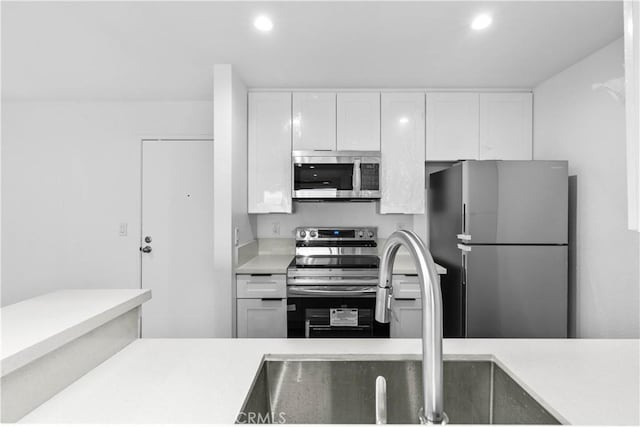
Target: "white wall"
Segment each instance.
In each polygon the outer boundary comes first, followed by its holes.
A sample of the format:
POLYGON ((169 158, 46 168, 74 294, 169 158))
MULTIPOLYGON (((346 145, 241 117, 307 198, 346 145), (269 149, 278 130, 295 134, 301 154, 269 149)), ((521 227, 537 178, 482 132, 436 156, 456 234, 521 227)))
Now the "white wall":
POLYGON ((136 288, 140 286, 139 276, 140 190, 141 137, 212 136, 212 102, 2 102, 2 305, 10 304, 20 300, 61 288, 136 288), (128 237, 120 237, 118 231, 120 222, 128 222, 128 237))
POLYGON ((301 226, 377 226, 379 237, 384 238, 397 229, 401 223, 405 229, 414 230, 414 218, 420 218, 424 222, 424 215, 395 215, 389 214, 383 215, 377 214, 377 202, 355 203, 331 202, 319 203, 306 202, 302 203, 294 203, 294 214, 269 214, 251 215, 257 218, 257 238, 272 238, 276 237, 287 238, 293 238, 295 234, 295 228, 301 226), (273 232, 274 223, 279 224, 280 230, 279 235, 273 232))
POLYGON ((215 337, 234 337, 235 323, 234 284, 234 270, 237 263, 234 229, 239 229, 239 244, 255 239, 247 210, 247 92, 246 87, 229 64, 214 65, 213 92, 214 106, 213 114, 214 120, 214 206, 216 207, 214 217, 214 272, 216 277, 217 299, 215 303, 217 320, 215 337))
POLYGON ((574 283, 569 295, 574 302, 573 310, 575 334, 579 337, 640 337, 639 300, 639 233, 627 230, 625 126, 625 112, 623 104, 616 101, 604 90, 592 90, 592 85, 623 76, 623 41, 619 39, 537 86, 534 91, 534 159, 565 159, 569 161, 569 174, 575 176, 575 249, 574 255, 575 269, 574 283))

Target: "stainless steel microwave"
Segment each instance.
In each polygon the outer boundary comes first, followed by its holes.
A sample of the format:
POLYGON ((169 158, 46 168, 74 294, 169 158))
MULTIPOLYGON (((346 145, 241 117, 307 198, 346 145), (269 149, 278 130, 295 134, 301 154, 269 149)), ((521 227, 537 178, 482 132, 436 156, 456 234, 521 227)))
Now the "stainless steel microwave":
POLYGON ((380 199, 380 167, 381 159, 380 152, 334 151, 292 151, 293 168, 293 199, 380 199))

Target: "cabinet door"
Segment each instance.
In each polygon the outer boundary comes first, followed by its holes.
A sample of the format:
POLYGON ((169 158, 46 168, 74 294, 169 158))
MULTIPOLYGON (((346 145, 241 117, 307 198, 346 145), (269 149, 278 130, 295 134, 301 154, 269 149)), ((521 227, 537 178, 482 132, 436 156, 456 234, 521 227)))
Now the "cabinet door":
POLYGON ((422 314, 421 299, 394 299, 392 302, 390 329, 390 338, 420 338, 422 334, 421 318, 422 314))
POLYGON ((380 151, 380 93, 337 93, 337 149, 349 151, 380 151))
POLYGON ((479 156, 481 160, 489 159, 508 160, 532 160, 532 93, 482 93, 480 97, 480 134, 479 156))
POLYGON ((237 334, 238 338, 287 338, 287 324, 286 299, 237 299, 237 334))
POLYGON ((286 93, 249 93, 248 158, 248 213, 292 213, 291 132, 291 93, 286 93))
POLYGON ((382 93, 381 98, 381 190, 380 213, 421 214, 425 212, 425 125, 424 121, 425 97, 424 93, 382 93))
POLYGON ((293 150, 336 150, 336 93, 331 93, 319 92, 315 93, 297 92, 293 94, 293 150))
POLYGON ((478 159, 479 127, 479 99, 477 93, 428 93, 426 107, 427 120, 426 157, 427 161, 453 161, 463 159, 478 159))

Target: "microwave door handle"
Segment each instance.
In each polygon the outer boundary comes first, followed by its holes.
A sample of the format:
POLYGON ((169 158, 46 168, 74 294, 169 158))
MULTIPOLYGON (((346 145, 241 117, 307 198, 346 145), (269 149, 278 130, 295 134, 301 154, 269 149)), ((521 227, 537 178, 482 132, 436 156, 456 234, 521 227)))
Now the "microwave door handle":
POLYGON ((354 193, 355 192, 360 192, 361 188, 361 170, 360 165, 361 161, 359 159, 355 159, 353 165, 352 185, 354 193))

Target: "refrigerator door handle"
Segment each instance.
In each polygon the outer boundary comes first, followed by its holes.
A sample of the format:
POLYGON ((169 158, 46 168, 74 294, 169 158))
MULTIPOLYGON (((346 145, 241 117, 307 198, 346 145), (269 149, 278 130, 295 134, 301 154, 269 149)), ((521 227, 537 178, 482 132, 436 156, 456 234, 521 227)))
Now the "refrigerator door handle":
POLYGON ((458 243, 457 245, 458 249, 459 249, 464 252, 469 252, 473 249, 471 247, 463 244, 458 243))
POLYGON ((457 237, 459 240, 466 241, 471 241, 471 235, 467 234, 458 234, 457 237))
POLYGON ((463 286, 467 286, 467 253, 463 251, 462 254, 462 282, 463 286))
POLYGON ((466 234, 466 212, 466 203, 463 203, 462 220, 462 233, 463 235, 466 234))

